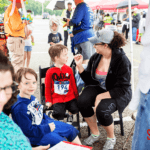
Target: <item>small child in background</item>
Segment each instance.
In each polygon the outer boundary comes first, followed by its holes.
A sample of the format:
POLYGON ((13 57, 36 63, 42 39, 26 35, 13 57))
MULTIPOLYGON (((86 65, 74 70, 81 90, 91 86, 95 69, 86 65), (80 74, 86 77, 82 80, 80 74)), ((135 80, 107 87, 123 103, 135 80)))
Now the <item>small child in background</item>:
MULTIPOLYGON (((58 32, 60 23, 59 24, 59 20, 54 16, 52 16, 49 23, 50 30, 51 32, 48 37, 48 42, 50 45, 51 46, 55 45, 56 44, 62 44, 63 42, 62 36, 61 33, 58 32)), ((54 64, 54 63, 51 59, 50 64, 50 66, 54 64)))
POLYGON ((144 11, 141 21, 140 19, 139 29, 139 33, 138 38, 135 44, 139 44, 138 45, 140 44, 140 40, 143 35, 145 31, 146 17, 146 13, 144 11))
POLYGON ((49 48, 49 54, 51 58, 54 63, 47 72, 46 74, 45 83, 45 91, 46 105, 47 107, 51 107, 53 104, 53 108, 52 117, 59 120, 63 120, 64 119, 66 110, 67 110, 73 114, 75 114, 79 112, 77 105, 78 93, 72 68, 66 65, 68 58, 68 50, 66 46, 59 44, 57 44, 49 48))
POLYGON ((24 39, 25 44, 24 53, 24 61, 23 65, 24 67, 26 63, 26 67, 29 68, 30 61, 31 57, 32 45, 31 40, 32 28, 29 24, 30 19, 28 18, 24 18, 23 16, 22 20, 24 20, 22 21, 27 20, 28 24, 27 27, 29 31, 30 29, 30 33, 28 37, 24 39))
POLYGON ((21 68, 17 71, 16 76, 16 82, 18 83, 20 92, 17 96, 17 102, 11 107, 11 111, 12 117, 14 121, 21 129, 25 136, 29 139, 31 144, 34 145, 46 145, 50 144, 50 148, 62 141, 68 141, 65 139, 67 139, 71 142, 78 144, 82 144, 81 143, 77 135, 78 135, 79 131, 71 125, 67 124, 63 122, 53 120, 53 119, 48 117, 44 112, 43 114, 43 105, 41 105, 35 96, 33 96, 37 88, 37 76, 36 72, 32 69, 28 68, 21 68))
MULTIPOLYGON (((31 16, 32 12, 31 10, 27 10, 27 18, 29 18, 30 22, 29 20, 29 24, 32 29, 33 32, 34 26, 33 21, 33 17, 31 16)), ((35 45, 34 40, 33 33, 32 31, 31 38, 32 46, 34 46, 35 45)))
POLYGON ((58 19, 54 16, 52 16, 50 20, 49 25, 51 32, 48 37, 48 42, 50 45, 51 46, 57 44, 62 44, 63 43, 62 39, 63 41, 62 36, 58 31, 59 27, 60 24, 58 19))

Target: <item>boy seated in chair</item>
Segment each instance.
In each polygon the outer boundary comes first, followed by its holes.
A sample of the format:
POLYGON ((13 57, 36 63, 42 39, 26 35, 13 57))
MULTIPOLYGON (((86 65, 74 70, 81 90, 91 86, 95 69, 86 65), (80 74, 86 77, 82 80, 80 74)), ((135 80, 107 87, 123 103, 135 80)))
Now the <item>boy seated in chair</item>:
POLYGON ((53 104, 53 108, 52 117, 58 120, 62 120, 64 119, 66 110, 67 110, 73 114, 77 114, 79 111, 77 105, 78 93, 72 68, 66 65, 68 58, 68 50, 66 46, 60 44, 56 44, 56 45, 50 47, 49 50, 49 54, 51 58, 54 63, 47 72, 46 74, 45 81, 45 91, 46 105, 47 107, 51 107, 53 104))
POLYGON ((16 77, 16 81, 19 85, 18 86, 20 92, 17 97, 18 100, 11 108, 12 117, 14 121, 21 129, 26 137, 28 137, 32 145, 46 145, 50 144, 52 146, 51 147, 55 145, 61 141, 66 141, 68 140, 72 142, 77 144, 81 144, 81 143, 77 135, 79 134, 78 130, 71 125, 64 123, 65 122, 56 121, 51 118, 50 118, 45 114, 43 114, 43 106, 38 102, 37 98, 33 95, 37 87, 37 75, 34 70, 33 70, 29 68, 20 68, 17 72, 16 77))

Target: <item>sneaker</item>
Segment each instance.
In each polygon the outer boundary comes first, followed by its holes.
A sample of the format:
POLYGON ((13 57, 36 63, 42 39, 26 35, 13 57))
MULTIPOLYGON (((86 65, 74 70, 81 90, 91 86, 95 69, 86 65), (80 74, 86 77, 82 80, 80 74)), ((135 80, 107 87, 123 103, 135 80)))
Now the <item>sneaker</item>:
POLYGON ((140 43, 138 41, 134 44, 136 44, 140 45, 140 43))
POLYGON ((72 124, 73 120, 73 115, 69 115, 69 113, 67 117, 67 122, 65 123, 72 124))
POLYGON ((82 144, 84 145, 88 145, 89 146, 93 145, 93 143, 98 142, 100 138, 100 134, 99 136, 95 138, 91 135, 89 137, 84 140, 82 144))
POLYGON ((115 140, 109 139, 107 139, 107 140, 104 146, 103 145, 103 150, 113 150, 116 143, 116 138, 115 136, 115 140))
POLYGON ((132 41, 132 43, 136 43, 136 41, 132 41))

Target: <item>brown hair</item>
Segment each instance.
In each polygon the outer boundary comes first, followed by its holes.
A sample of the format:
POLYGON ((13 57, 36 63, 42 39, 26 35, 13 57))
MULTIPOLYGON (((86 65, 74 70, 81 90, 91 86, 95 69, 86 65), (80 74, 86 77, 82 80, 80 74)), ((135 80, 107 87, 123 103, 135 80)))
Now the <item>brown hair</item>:
POLYGON ((119 47, 125 46, 126 42, 126 40, 123 35, 119 33, 116 31, 114 31, 114 37, 110 44, 107 45, 112 49, 117 48, 121 48, 119 47))
POLYGON ((67 49, 67 50, 69 49, 65 46, 61 44, 58 44, 54 45, 50 47, 48 52, 53 62, 55 62, 55 57, 57 57, 55 56, 60 57, 60 55, 63 50, 63 49, 67 49))
POLYGON ((28 9, 27 11, 28 13, 32 13, 32 11, 28 9))
MULTIPOLYGON (((14 69, 12 65, 8 59, 5 55, 3 51, 0 50, 0 72, 5 72, 10 71, 12 76, 12 80, 16 79, 15 78, 14 69)), ((4 107, 7 109, 9 109, 17 100, 16 95, 17 97, 18 91, 16 91, 16 92, 12 94, 12 96, 8 102, 6 103, 4 107)))
POLYGON ((37 82, 37 75, 35 71, 33 69, 29 68, 21 68, 17 71, 16 76, 16 82, 19 84, 21 82, 23 75, 27 80, 26 75, 28 73, 29 73, 35 76, 37 82))

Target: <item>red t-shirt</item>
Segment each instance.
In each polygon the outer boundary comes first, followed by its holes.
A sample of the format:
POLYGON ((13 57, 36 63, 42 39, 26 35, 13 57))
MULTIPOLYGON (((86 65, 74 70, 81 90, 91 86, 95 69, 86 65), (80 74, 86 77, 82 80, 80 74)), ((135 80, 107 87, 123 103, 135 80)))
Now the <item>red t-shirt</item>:
POLYGON ((66 65, 63 65, 60 70, 60 68, 54 66, 49 69, 46 74, 45 81, 45 94, 46 102, 51 102, 52 104, 59 103, 63 103, 67 102, 76 98, 77 100, 78 96, 78 93, 74 76, 72 69, 72 68, 66 65))

